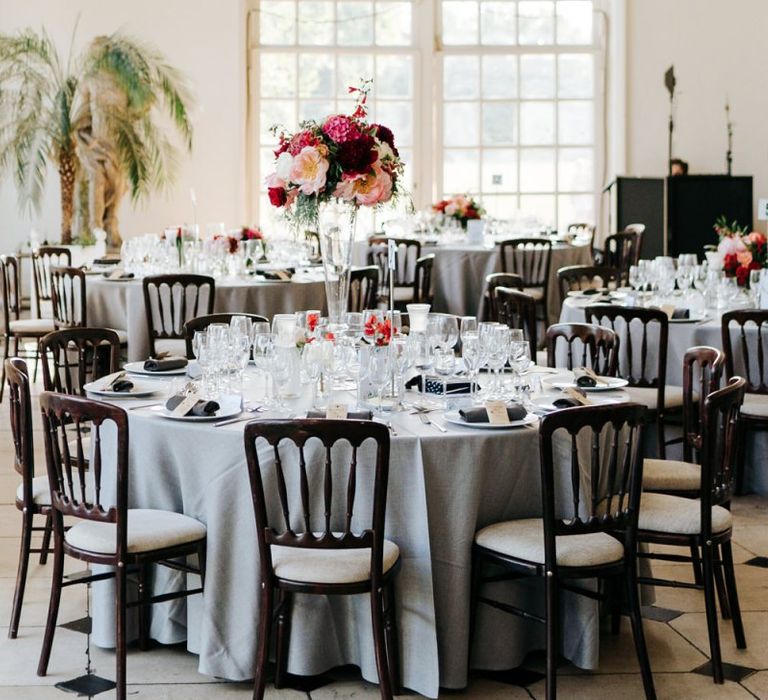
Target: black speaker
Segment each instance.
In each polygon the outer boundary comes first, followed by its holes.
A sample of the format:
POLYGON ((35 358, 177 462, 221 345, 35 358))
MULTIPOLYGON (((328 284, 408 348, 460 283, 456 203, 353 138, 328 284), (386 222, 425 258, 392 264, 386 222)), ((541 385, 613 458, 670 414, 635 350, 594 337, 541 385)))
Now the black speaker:
POLYGON ((637 223, 645 224, 641 254, 641 258, 650 259, 664 254, 664 178, 616 177, 616 223, 615 230, 620 231, 630 224, 637 223))

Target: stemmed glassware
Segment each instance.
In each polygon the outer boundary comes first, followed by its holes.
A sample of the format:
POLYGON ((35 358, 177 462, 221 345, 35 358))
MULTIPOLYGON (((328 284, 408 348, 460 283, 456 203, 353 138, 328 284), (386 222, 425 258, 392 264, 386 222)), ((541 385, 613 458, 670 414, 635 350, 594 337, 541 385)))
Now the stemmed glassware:
POLYGON ((383 393, 391 378, 390 353, 388 346, 373 346, 370 351, 368 362, 368 379, 378 398, 378 412, 383 414, 383 393))
POLYGON ((503 398, 501 373, 509 355, 509 347, 510 329, 502 324, 491 326, 485 337, 486 364, 493 373, 493 380, 489 392, 489 398, 503 398))

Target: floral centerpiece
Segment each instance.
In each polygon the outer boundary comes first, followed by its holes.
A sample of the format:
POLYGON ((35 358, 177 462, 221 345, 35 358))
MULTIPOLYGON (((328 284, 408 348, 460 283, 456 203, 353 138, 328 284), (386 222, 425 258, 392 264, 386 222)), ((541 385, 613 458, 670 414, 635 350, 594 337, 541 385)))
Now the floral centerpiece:
POLYGON ((392 330, 391 323, 389 318, 380 318, 375 315, 371 315, 367 320, 364 327, 364 336, 368 341, 376 346, 384 346, 389 345, 392 334, 392 330))
POLYGON ((475 199, 465 194, 459 194, 440 201, 433 205, 432 210, 454 219, 458 221, 463 228, 466 228, 468 220, 475 220, 480 219, 485 215, 485 211, 475 199))
POLYGON ((740 286, 746 285, 749 279, 749 273, 753 270, 758 270, 768 267, 768 242, 764 234, 754 231, 750 232, 747 227, 740 227, 737 222, 728 223, 724 217, 720 217, 715 224, 714 228, 719 238, 717 250, 722 257, 723 269, 727 276, 736 278, 737 282, 740 286))

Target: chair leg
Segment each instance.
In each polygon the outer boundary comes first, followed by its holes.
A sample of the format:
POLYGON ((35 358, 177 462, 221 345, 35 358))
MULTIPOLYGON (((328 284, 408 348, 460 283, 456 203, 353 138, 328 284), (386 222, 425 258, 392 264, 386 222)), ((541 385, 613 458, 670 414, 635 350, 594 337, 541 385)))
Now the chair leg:
POLYGON ((387 649, 388 662, 390 674, 390 681, 394 695, 399 695, 401 691, 399 642, 395 607, 396 603, 394 580, 388 584, 384 590, 384 599, 385 607, 384 612, 385 634, 387 649))
POLYGON ((666 452, 665 429, 664 416, 663 412, 659 412, 656 419, 657 425, 657 446, 659 459, 666 459, 666 452))
POLYGON ((5 335, 4 342, 4 350, 0 381, 0 404, 3 398, 6 378, 5 361, 9 357, 9 353, 10 337, 5 335))
POLYGON ((40 565, 46 565, 49 552, 52 532, 52 517, 49 513, 46 517, 41 545, 41 549, 39 561, 40 565))
POLYGON ((550 574, 545 576, 546 612, 546 669, 545 692, 547 700, 555 700, 557 695, 556 686, 556 677, 559 646, 558 621, 559 606, 557 582, 555 576, 550 574))
POLYGON ((731 608, 732 621, 737 648, 742 649, 746 649, 747 647, 739 603, 733 559, 731 542, 729 541, 722 544, 722 558, 725 583, 731 608))
POLYGON ((719 546, 714 546, 713 551, 713 569, 715 585, 718 601, 722 618, 725 620, 731 619, 731 614, 728 596, 724 580, 722 563, 719 546))
POLYGON ((115 574, 116 596, 115 604, 116 608, 116 700, 126 700, 126 646, 127 632, 126 628, 127 618, 127 598, 126 594, 127 588, 127 576, 125 566, 118 566, 115 574))
POLYGON ((267 665, 269 660, 272 619, 273 591, 271 584, 266 581, 261 581, 261 598, 260 603, 255 676, 254 685, 253 700, 263 700, 265 691, 267 665))
POLYGON ((61 593, 64 562, 64 553, 60 539, 56 536, 54 546, 54 560, 51 589, 48 613, 42 648, 36 675, 45 676, 47 672, 58 615, 61 593))
POLYGON ((383 598, 381 588, 373 588, 370 595, 371 602, 372 624, 375 657, 379 679, 380 694, 383 700, 391 700, 393 696, 390 680, 390 673, 386 650, 386 642, 384 630, 384 609, 383 598))
POLYGON ((632 562, 628 567, 628 573, 626 577, 626 589, 632 630, 635 647, 644 687, 645 696, 647 700, 655 700, 656 696, 653 678, 643 628, 636 570, 636 562, 632 562))
POLYGON ((21 541, 16 584, 15 588, 10 627, 8 637, 14 640, 17 636, 25 589, 30 554, 33 517, 32 513, 24 511, 22 519, 22 524, 21 541))
POLYGON ((290 642, 290 631, 292 614, 293 598, 293 593, 281 589, 278 595, 278 606, 276 626, 276 662, 274 682, 275 688, 279 689, 285 687, 287 679, 287 673, 290 642))
POLYGON ((694 582, 699 585, 703 585, 703 579, 701 567, 701 560, 698 545, 691 545, 690 548, 694 578, 694 582))
MULTIPOLYGON (((138 606, 139 649, 146 652, 149 648, 152 605, 147 604, 138 606)), ((139 567, 138 578, 138 590, 139 600, 142 601, 151 597, 151 564, 143 564, 139 567)))
POLYGON ((710 651, 713 679, 715 683, 720 684, 724 683, 719 636, 714 578, 714 570, 712 546, 705 544, 702 550, 703 569, 706 616, 710 647, 710 651))

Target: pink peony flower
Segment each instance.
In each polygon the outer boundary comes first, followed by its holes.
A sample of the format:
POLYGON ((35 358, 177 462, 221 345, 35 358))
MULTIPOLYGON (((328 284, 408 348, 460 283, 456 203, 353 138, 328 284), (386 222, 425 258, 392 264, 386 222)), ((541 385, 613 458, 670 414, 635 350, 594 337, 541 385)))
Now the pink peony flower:
POLYGON ((337 143, 342 143, 359 138, 361 133, 355 121, 348 116, 344 115, 334 115, 327 118, 322 127, 323 132, 331 139, 337 143))
POLYGON ((745 245, 741 238, 737 236, 731 236, 733 237, 725 236, 720 242, 717 249, 723 256, 728 255, 735 255, 742 252, 746 249, 745 245))
POLYGON ((277 159, 275 165, 275 170, 276 174, 281 180, 285 181, 289 180, 293 167, 293 156, 287 151, 280 154, 277 159))
POLYGON ((330 163, 312 146, 305 146, 298 155, 294 156, 290 180, 298 185, 301 193, 307 195, 318 194, 326 184, 326 175, 330 163))
POLYGON ((374 206, 388 201, 392 195, 392 180, 389 174, 383 170, 377 162, 373 165, 371 173, 354 178, 342 179, 337 186, 333 195, 346 201, 353 202, 363 206, 374 206))

